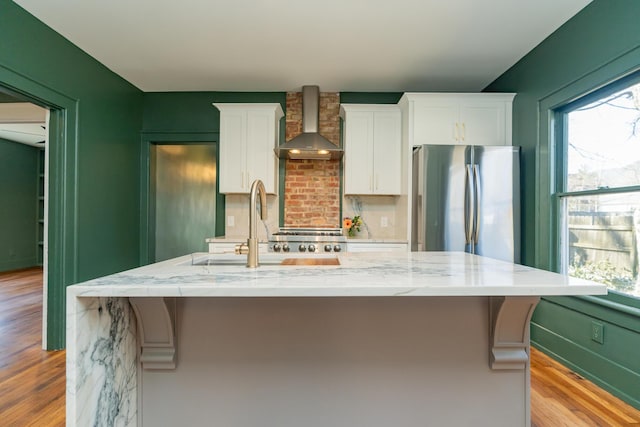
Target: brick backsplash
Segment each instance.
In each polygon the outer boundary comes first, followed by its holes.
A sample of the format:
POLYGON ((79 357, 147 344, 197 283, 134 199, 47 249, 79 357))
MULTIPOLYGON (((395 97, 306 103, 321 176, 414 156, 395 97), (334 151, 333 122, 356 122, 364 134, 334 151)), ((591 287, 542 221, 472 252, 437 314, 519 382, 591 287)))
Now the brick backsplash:
MULTIPOLYGON (((290 227, 340 227, 340 160, 293 160, 287 159, 285 169, 284 214, 284 225, 290 227)), ((336 145, 340 144, 340 125, 339 112, 340 102, 339 93, 330 93, 321 92, 320 99, 319 133, 336 145)), ((302 92, 288 92, 286 103, 286 142, 302 132, 302 92)))

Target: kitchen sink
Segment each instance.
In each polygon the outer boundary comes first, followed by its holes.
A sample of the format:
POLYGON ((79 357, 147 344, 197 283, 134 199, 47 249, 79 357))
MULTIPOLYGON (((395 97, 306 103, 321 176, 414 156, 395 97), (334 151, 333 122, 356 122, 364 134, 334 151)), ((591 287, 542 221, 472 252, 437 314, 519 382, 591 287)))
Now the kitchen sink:
MULTIPOLYGON (((193 254, 190 265, 197 266, 246 266, 247 260, 247 255, 223 254, 193 254), (202 256, 195 256, 200 255, 202 256)), ((275 258, 261 257, 259 259, 260 265, 280 265, 282 261, 282 257, 275 258)))

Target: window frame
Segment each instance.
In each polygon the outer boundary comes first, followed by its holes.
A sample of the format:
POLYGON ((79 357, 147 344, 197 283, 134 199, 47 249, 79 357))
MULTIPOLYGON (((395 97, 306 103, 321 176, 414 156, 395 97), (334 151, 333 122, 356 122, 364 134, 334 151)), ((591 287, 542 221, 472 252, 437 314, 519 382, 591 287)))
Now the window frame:
MULTIPOLYGON (((554 146, 553 176, 551 180, 551 209, 555 220, 551 225, 555 233, 550 255, 555 264, 556 271, 566 274, 569 263, 567 259, 567 252, 564 247, 567 240, 566 232, 567 228, 564 212, 564 202, 570 197, 593 196, 634 192, 640 192, 640 184, 622 187, 589 189, 589 190, 567 191, 568 169, 568 129, 567 118, 569 113, 613 94, 623 89, 640 83, 640 69, 635 71, 620 78, 611 81, 590 92, 586 93, 550 110, 550 127, 553 133, 552 139, 554 146)), ((640 297, 614 290, 608 289, 609 294, 613 295, 618 304, 640 308, 640 297)))

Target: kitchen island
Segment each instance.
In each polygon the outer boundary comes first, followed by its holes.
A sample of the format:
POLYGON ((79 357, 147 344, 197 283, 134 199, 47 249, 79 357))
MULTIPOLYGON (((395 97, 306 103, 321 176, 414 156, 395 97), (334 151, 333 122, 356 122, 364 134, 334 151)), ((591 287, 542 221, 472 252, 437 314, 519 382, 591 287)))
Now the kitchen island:
POLYGON ((604 285, 464 253, 425 252, 395 253, 344 253, 337 256, 307 255, 305 259, 323 257, 340 265, 280 265, 283 258, 295 259, 296 255, 261 255, 261 267, 247 270, 240 255, 193 254, 78 284, 67 289, 67 425, 170 426, 442 426, 529 426, 529 320, 540 296, 606 294, 604 285))

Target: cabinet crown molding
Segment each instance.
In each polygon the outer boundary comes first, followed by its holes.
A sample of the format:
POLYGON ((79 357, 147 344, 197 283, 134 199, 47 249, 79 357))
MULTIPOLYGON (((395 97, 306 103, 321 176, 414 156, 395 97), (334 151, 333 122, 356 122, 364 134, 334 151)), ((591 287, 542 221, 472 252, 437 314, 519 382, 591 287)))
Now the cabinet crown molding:
POLYGON ((497 101, 503 101, 512 102, 517 93, 480 92, 472 92, 468 93, 454 92, 405 92, 398 102, 398 105, 402 105, 412 101, 417 101, 431 99, 453 99, 458 98, 467 100, 476 98, 486 100, 493 99, 497 101))
POLYGON ((374 112, 379 111, 390 112, 397 111, 398 113, 402 112, 397 104, 340 104, 340 117, 344 119, 345 114, 349 112, 355 111, 360 112, 374 112))
POLYGON ((225 110, 264 110, 266 109, 273 110, 275 114, 275 118, 278 119, 282 118, 284 114, 282 107, 280 103, 213 103, 211 104, 220 111, 225 110))

